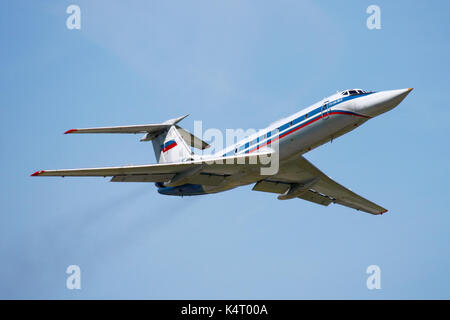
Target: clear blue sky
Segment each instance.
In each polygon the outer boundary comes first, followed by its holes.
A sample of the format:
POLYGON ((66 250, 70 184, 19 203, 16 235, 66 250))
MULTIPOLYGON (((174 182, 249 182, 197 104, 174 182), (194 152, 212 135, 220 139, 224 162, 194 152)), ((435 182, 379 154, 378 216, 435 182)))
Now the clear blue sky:
POLYGON ((0 8, 1 60, 0 94, 1 196, 0 235, 0 298, 247 298, 251 299, 346 298, 450 298, 449 122, 450 26, 448 1, 210 1, 53 1, 3 1, 0 8), (96 135, 64 136, 63 131, 75 127, 153 123, 191 113, 182 124, 192 131, 194 120, 203 120, 204 128, 261 128, 339 90, 353 87, 376 90, 412 87, 416 88, 397 109, 368 122, 362 127, 308 154, 307 158, 339 182, 389 209, 384 216, 373 216, 336 205, 322 207, 299 200, 278 201, 275 195, 251 191, 250 186, 215 195, 179 198, 159 195, 153 184, 111 183, 102 178, 30 178, 35 170, 154 163, 152 143, 140 143, 135 135, 96 135), (83 289, 70 291, 65 288, 67 266, 73 264, 81 266, 83 289), (365 269, 373 263, 382 269, 382 290, 367 290, 365 269), (66 29, 66 7, 73 3, 81 6, 81 30, 66 29), (380 5, 382 30, 366 29, 366 9, 371 3, 380 5))

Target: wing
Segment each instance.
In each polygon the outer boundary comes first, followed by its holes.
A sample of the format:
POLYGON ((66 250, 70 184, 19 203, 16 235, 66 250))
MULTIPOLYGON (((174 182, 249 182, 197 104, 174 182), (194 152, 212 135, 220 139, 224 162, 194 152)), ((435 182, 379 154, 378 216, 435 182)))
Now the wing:
POLYGON ((298 159, 292 160, 285 164, 281 165, 278 174, 270 177, 255 184, 253 190, 277 193, 281 194, 278 199, 288 199, 296 197, 319 204, 327 206, 331 203, 335 203, 366 212, 373 214, 382 214, 388 211, 386 209, 360 196, 336 182, 326 175, 302 156, 298 159))
POLYGON ((145 165, 114 167, 92 168, 74 169, 52 170, 41 170, 32 174, 32 176, 58 176, 65 177, 69 176, 112 177, 111 181, 116 182, 168 182, 174 185, 179 185, 194 177, 198 180, 206 183, 217 184, 223 177, 239 173, 244 168, 258 168, 266 165, 262 157, 270 154, 273 152, 260 152, 260 153, 240 155, 227 157, 210 158, 198 160, 175 163, 169 163, 145 165))

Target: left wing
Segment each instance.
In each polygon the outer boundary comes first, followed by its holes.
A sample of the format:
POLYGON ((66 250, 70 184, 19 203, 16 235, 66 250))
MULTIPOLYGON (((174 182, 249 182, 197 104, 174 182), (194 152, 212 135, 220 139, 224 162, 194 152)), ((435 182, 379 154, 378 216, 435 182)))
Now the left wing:
POLYGON ((284 200, 298 197, 308 201, 327 206, 331 203, 335 203, 373 214, 382 214, 388 211, 386 209, 360 196, 336 182, 326 175, 303 157, 293 160, 281 165, 278 174, 271 176, 266 179, 259 181, 252 190, 276 193, 280 193, 279 199, 284 200))
POLYGON ((113 182, 167 182, 173 185, 181 185, 193 177, 199 175, 203 175, 203 180, 214 180, 214 175, 222 177, 238 173, 244 169, 257 168, 266 166, 264 157, 272 153, 272 151, 268 152, 263 152, 225 157, 211 158, 207 158, 198 160, 174 163, 167 163, 145 165, 114 167, 52 170, 43 170, 33 173, 32 176, 59 176, 63 177, 72 176, 91 176, 104 177, 111 176, 113 182))

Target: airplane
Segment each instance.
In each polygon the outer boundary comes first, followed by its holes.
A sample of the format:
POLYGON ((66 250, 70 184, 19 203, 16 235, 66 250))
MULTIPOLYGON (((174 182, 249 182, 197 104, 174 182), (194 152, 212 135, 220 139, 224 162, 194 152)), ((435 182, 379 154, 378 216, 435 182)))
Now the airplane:
POLYGON ((145 165, 59 170, 42 170, 35 172, 30 176, 87 176, 112 177, 111 182, 154 182, 160 195, 190 196, 217 193, 245 185, 254 184, 252 190, 278 194, 278 199, 283 200, 298 198, 326 206, 332 203, 338 204, 375 215, 383 214, 388 210, 360 196, 331 179, 306 159, 304 154, 355 129, 367 121, 396 107, 414 88, 374 92, 360 89, 350 89, 338 92, 290 116, 280 120, 232 145, 210 155, 202 156, 194 153, 193 148, 203 150, 211 146, 178 125, 187 115, 158 124, 153 124, 75 129, 68 130, 64 134, 105 133, 138 133, 145 134, 140 141, 152 141, 154 152, 158 163, 145 165), (268 165, 262 160, 264 156, 279 161, 277 170, 268 174, 262 171, 268 165))

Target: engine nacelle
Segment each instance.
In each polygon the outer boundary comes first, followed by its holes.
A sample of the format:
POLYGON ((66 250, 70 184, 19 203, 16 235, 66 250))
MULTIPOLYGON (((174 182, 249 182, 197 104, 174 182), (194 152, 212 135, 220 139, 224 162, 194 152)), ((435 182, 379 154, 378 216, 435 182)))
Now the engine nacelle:
POLYGON ((160 184, 159 182, 154 184, 158 187, 158 193, 166 195, 181 196, 187 196, 202 195, 207 193, 203 189, 202 185, 192 184, 185 184, 180 186, 172 187, 166 187, 161 183, 160 184))

